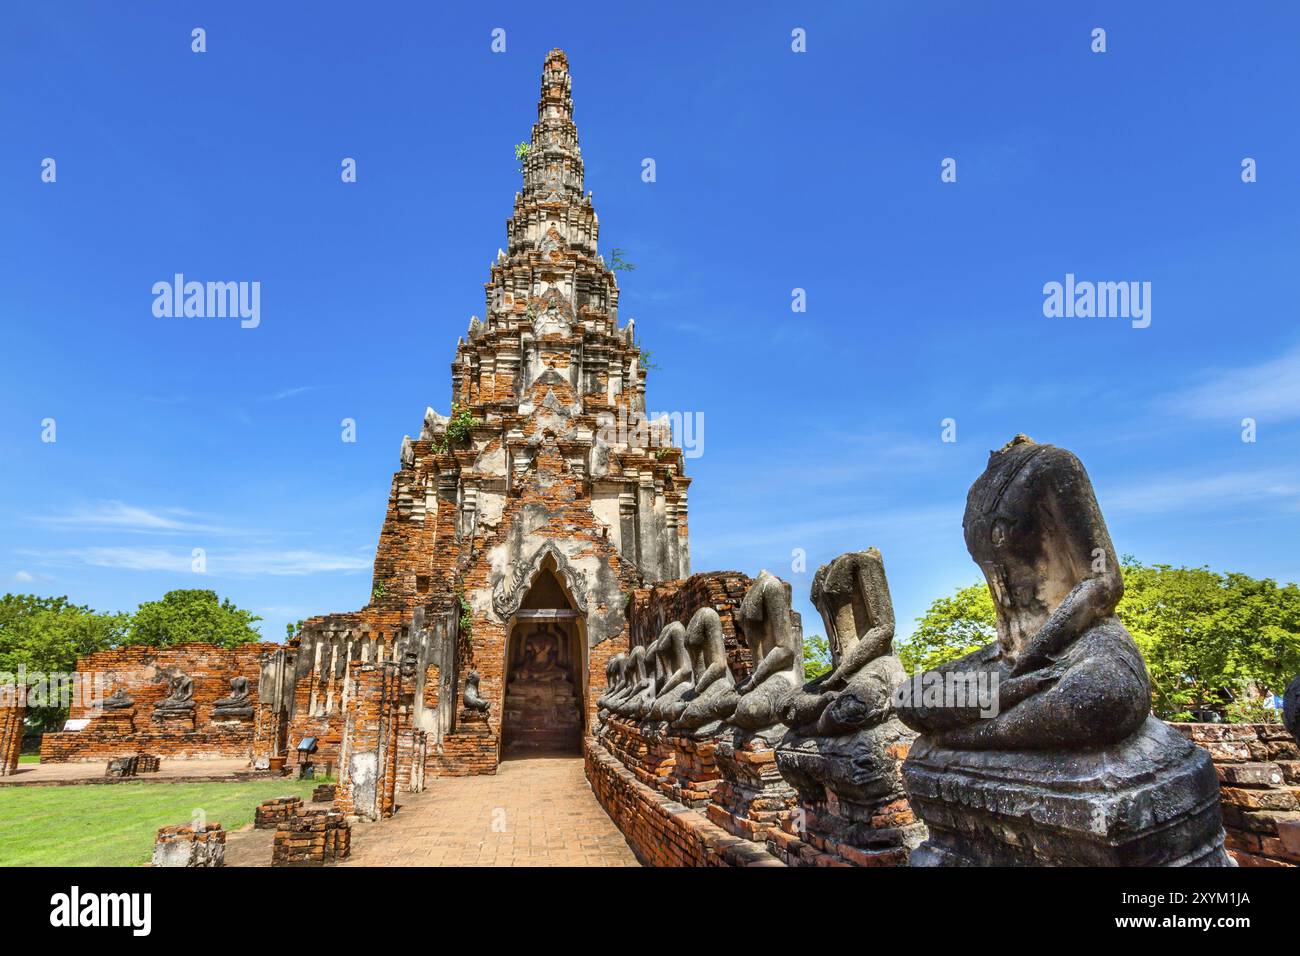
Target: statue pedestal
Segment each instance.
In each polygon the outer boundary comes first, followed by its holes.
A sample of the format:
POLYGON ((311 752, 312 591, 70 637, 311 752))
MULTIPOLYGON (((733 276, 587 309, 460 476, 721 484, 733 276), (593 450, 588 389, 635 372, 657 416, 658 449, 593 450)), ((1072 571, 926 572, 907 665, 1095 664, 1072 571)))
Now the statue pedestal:
POLYGON ((719 735, 715 755, 721 779, 706 810, 708 819, 734 835, 750 840, 765 841, 770 830, 778 829, 796 804, 796 791, 783 779, 776 762, 776 752, 770 741, 785 731, 781 724, 757 733, 730 727, 719 735))
POLYGON ((672 779, 667 783, 666 795, 687 806, 696 809, 707 807, 711 802, 715 791, 722 781, 716 759, 717 740, 710 738, 698 740, 688 735, 672 734, 667 738, 674 751, 672 779))
POLYGON ((193 710, 188 711, 154 711, 151 722, 168 732, 175 733, 189 733, 195 730, 195 718, 193 710))
POLYGON ((129 709, 103 710, 99 716, 95 718, 92 724, 96 730, 117 736, 133 734, 135 730, 135 711, 133 707, 129 709))
POLYGON ((913 809, 929 828, 929 838, 911 853, 911 865, 1231 866, 1224 849, 1218 782, 1209 754, 1195 747, 1162 721, 1150 716, 1138 731, 1120 744, 1089 752, 1031 751, 953 751, 935 745, 922 735, 914 744, 902 770, 913 809))
POLYGON ((807 737, 790 730, 776 747, 776 763, 783 777, 797 790, 799 805, 782 824, 782 830, 769 835, 769 845, 773 852, 791 865, 816 865, 828 856, 839 862, 862 866, 906 866, 910 851, 926 837, 925 826, 916 821, 903 786, 901 766, 916 735, 895 718, 876 726, 836 737, 807 737))

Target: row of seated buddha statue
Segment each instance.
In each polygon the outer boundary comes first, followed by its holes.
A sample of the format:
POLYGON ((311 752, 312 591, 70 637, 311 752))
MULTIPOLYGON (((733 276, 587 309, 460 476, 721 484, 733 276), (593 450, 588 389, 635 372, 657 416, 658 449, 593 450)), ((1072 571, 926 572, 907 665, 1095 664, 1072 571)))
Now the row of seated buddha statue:
POLYGON ((736 684, 727 665, 719 614, 705 606, 685 625, 670 623, 652 643, 611 659, 600 713, 636 721, 665 721, 672 733, 714 735, 728 725, 764 735, 775 747, 777 765, 826 841, 854 844, 889 838, 917 865, 1232 865, 1224 850, 1218 783, 1209 755, 1151 714, 1151 689, 1141 652, 1115 613, 1123 588, 1122 571, 1086 471, 1074 453, 1019 436, 994 453, 968 493, 963 525, 967 549, 985 576, 996 610, 996 640, 972 654, 909 678, 893 651, 894 617, 881 554, 875 549, 841 555, 817 571, 810 596, 824 620, 832 659, 830 671, 809 683, 802 682, 801 637, 790 613, 787 587, 764 571, 745 595, 738 620, 756 662, 751 676, 736 684), (883 835, 873 824, 902 806, 883 835))
POLYGON ((802 637, 791 612, 787 585, 764 570, 748 589, 740 606, 740 617, 755 665, 751 674, 738 682, 728 664, 722 620, 716 609, 706 606, 695 611, 687 625, 671 621, 652 642, 613 656, 607 664, 607 690, 597 704, 602 719, 612 714, 629 720, 663 722, 672 730, 700 740, 715 735, 726 726, 761 734, 781 726, 781 704, 802 682, 802 637))

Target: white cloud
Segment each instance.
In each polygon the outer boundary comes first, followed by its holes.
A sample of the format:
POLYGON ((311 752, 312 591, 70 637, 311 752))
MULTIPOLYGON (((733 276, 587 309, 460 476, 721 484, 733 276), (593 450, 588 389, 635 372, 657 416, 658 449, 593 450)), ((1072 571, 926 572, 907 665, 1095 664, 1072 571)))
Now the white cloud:
POLYGON ((1278 469, 1255 470, 1185 476, 1164 475, 1142 482, 1133 483, 1098 496, 1104 513, 1119 512, 1156 514, 1210 507, 1228 509, 1261 504, 1281 504, 1290 509, 1300 508, 1300 484, 1294 471, 1278 469))
POLYGON ((19 570, 13 577, 14 581, 21 583, 28 583, 33 582, 37 579, 31 573, 25 570, 19 570))
POLYGON ((31 520, 43 525, 74 530, 110 530, 132 533, 155 534, 172 534, 184 532, 195 532, 221 534, 230 533, 230 529, 191 520, 197 516, 187 510, 176 508, 150 509, 125 503, 118 500, 102 500, 89 505, 79 505, 63 514, 36 517, 31 520))
POLYGON ((1228 419, 1236 422, 1245 417, 1273 421, 1286 421, 1300 417, 1300 348, 1296 348, 1273 359, 1254 365, 1214 372, 1199 384, 1162 399, 1160 403, 1166 410, 1202 419, 1228 419))
POLYGON ((298 386, 283 389, 271 395, 264 397, 262 401, 278 401, 317 390, 318 386, 298 386))

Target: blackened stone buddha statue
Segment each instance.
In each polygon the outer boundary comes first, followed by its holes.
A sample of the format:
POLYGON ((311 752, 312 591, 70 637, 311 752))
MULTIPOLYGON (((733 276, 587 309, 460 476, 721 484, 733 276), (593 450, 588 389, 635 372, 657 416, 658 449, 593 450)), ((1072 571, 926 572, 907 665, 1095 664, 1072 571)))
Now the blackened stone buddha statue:
POLYGON ((671 722, 672 728, 700 740, 718 732, 733 713, 739 700, 727 659, 721 620, 716 610, 706 606, 696 611, 687 627, 686 648, 692 664, 692 687, 682 695, 682 713, 671 722))
POLYGON ((1122 572, 1089 479, 1079 459, 1069 451, 1019 436, 991 455, 986 469, 969 491, 963 525, 967 547, 988 582, 997 614, 997 642, 903 683, 894 701, 901 720, 921 733, 903 769, 912 806, 930 828, 930 839, 912 854, 912 864, 1226 865, 1216 777, 1208 755, 1150 714, 1150 689, 1142 655, 1114 611, 1123 592, 1122 572))
POLYGON ((903 754, 915 735, 894 715, 894 693, 906 675, 893 651, 894 615, 880 551, 873 549, 841 555, 816 572, 810 597, 822 616, 831 652, 832 669, 790 696, 783 705, 784 722, 791 728, 776 747, 776 762, 783 776, 796 788, 804 813, 805 831, 818 837, 826 847, 849 846, 868 856, 901 860, 924 836, 924 827, 911 823, 900 802, 906 799, 900 769, 903 754))
POLYGON ((668 624, 661 632, 657 642, 657 653, 658 669, 661 676, 657 686, 657 695, 647 712, 648 719, 659 721, 673 721, 684 712, 686 705, 684 697, 692 688, 692 665, 686 646, 686 628, 679 622, 674 621, 668 624))
POLYGON ((213 720, 233 720, 243 718, 252 717, 254 712, 253 704, 249 691, 249 682, 247 678, 241 676, 231 679, 231 685, 232 692, 229 697, 216 701, 213 708, 213 720))

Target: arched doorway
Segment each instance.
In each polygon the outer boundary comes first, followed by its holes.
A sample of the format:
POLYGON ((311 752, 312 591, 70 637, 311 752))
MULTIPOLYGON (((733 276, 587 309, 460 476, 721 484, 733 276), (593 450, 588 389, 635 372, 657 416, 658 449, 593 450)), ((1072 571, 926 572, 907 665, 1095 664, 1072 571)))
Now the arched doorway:
POLYGON ((506 682, 502 716, 502 758, 540 753, 579 753, 585 720, 586 642, 585 624, 559 574, 554 558, 548 555, 542 562, 513 619, 506 650, 506 682))

